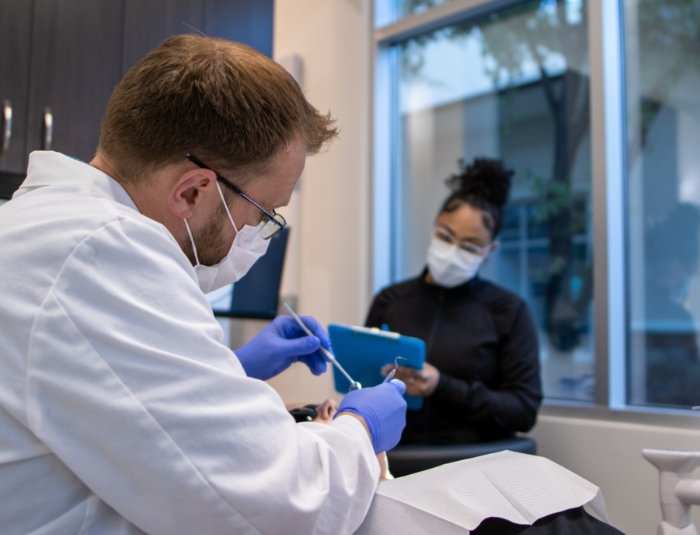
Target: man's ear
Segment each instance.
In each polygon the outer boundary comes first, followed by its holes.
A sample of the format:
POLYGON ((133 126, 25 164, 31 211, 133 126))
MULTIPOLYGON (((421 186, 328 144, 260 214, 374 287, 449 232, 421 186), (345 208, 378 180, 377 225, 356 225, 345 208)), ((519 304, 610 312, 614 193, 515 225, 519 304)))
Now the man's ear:
POLYGON ((216 176, 213 171, 205 169, 195 169, 186 172, 180 176, 172 186, 169 191, 167 202, 168 207, 172 214, 181 219, 186 219, 192 216, 193 208, 202 201, 202 194, 206 191, 213 189, 216 185, 216 176))

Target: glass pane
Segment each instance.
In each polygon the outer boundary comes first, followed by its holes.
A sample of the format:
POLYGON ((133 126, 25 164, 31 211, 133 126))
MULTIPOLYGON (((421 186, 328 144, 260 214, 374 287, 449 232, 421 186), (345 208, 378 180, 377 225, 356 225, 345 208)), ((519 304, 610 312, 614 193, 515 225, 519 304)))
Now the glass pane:
POLYGON ((457 161, 481 156, 501 158, 516 173, 498 249, 482 270, 482 275, 526 298, 540 330, 545 395, 588 401, 593 398, 592 265, 591 178, 587 25, 584 0, 564 1, 531 1, 425 34, 397 44, 393 51, 397 59, 395 123, 393 127, 393 167, 394 195, 392 240, 393 280, 401 280, 417 275, 424 267, 429 239, 438 208, 449 192, 443 180, 457 171, 457 161))
POLYGON ((627 208, 629 321, 628 330, 628 400, 630 404, 678 407, 687 407, 700 404, 700 364, 698 356, 698 324, 700 308, 700 287, 697 283, 700 228, 700 68, 697 57, 700 22, 700 0, 627 0, 625 4, 628 204, 627 208))
POLYGON ((453 0, 384 0, 375 3, 377 14, 377 19, 378 25, 390 24, 410 15, 421 13, 433 7, 447 3, 453 0))

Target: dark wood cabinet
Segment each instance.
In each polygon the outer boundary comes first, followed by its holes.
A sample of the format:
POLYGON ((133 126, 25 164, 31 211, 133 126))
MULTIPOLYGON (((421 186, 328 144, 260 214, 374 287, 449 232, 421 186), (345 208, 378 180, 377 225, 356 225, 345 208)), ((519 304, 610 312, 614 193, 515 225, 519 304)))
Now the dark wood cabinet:
POLYGON ((38 149, 53 149, 84 159, 92 158, 98 137, 100 118, 112 89, 121 76, 123 0, 0 0, 0 103, 3 107, 0 116, 0 129, 5 147, 0 159, 0 171, 19 173, 25 172, 28 153, 38 149), (11 109, 11 127, 8 121, 8 105, 11 109))
POLYGON ((21 172, 25 169, 26 149, 26 136, 30 61, 33 6, 31 1, 13 0, 0 0, 0 169, 12 172, 21 172))
POLYGON ((204 32, 203 26, 204 14, 204 3, 200 0, 125 0, 123 69, 124 73, 151 49, 170 36, 183 33, 194 33, 198 31, 204 32))
POLYGON ((101 118, 112 90, 123 74, 148 51, 170 35, 197 32, 244 42, 268 55, 272 55, 273 0, 0 0, 0 173, 24 173, 29 152, 39 149, 52 149, 86 160, 91 159, 97 146, 101 118), (11 130, 4 118, 8 115, 11 109, 11 130))
POLYGON ((97 145, 101 117, 112 90, 122 76, 122 21, 124 9, 123 0, 34 0, 35 4, 30 82, 28 122, 27 152, 38 149, 56 150, 87 161, 91 160, 97 145))
POLYGON ((204 0, 205 9, 204 16, 204 26, 206 34, 215 37, 220 37, 244 43, 271 57, 273 53, 273 22, 274 0, 204 0))
POLYGON ((151 49, 170 36, 182 33, 199 33, 213 37, 220 37, 248 44, 268 56, 272 56, 273 36, 273 18, 274 0, 126 0, 125 8, 124 39, 124 73, 151 49))

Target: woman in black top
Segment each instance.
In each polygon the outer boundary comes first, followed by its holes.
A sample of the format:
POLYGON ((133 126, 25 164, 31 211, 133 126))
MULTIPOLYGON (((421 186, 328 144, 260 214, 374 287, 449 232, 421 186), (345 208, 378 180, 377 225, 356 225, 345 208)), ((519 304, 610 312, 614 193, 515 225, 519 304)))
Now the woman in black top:
POLYGON ((477 276, 478 269, 496 245, 494 241, 501 227, 504 209, 509 193, 512 173, 497 160, 479 158, 469 165, 460 162, 460 172, 446 180, 452 191, 439 210, 427 257, 427 267, 418 277, 388 287, 375 297, 366 321, 366 326, 387 328, 405 335, 421 338, 426 342, 426 362, 422 370, 400 367, 396 376, 406 382, 408 394, 424 397, 423 409, 408 412, 407 424, 400 443, 447 444, 489 441, 513 436, 516 431, 525 432, 533 427, 542 396, 541 391, 538 342, 535 326, 524 301, 512 292, 477 276))

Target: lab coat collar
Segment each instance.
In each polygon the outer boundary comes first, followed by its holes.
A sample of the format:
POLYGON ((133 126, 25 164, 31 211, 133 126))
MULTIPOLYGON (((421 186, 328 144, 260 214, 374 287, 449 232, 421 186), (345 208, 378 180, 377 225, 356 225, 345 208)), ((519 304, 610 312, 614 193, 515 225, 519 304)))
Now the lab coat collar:
POLYGON ((29 160, 27 177, 12 197, 18 197, 38 188, 50 186, 67 187, 86 191, 94 195, 107 197, 138 211, 137 206, 122 186, 114 179, 100 170, 78 159, 53 151, 34 151, 29 155, 29 160))

